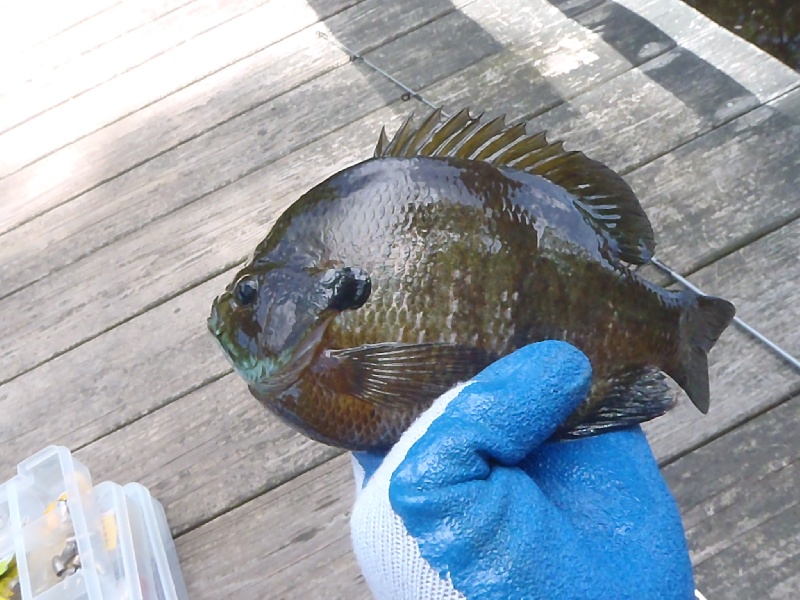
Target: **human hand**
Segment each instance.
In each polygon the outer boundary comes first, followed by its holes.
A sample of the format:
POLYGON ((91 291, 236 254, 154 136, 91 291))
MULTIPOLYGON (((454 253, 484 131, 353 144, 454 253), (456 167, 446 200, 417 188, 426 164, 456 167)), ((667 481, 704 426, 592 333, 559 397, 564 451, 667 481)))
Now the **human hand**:
POLYGON ((688 599, 694 597, 692 571, 680 515, 640 427, 568 441, 548 441, 552 434, 587 394, 591 378, 590 364, 581 352, 564 342, 543 342, 527 346, 491 365, 470 381, 443 395, 404 435, 387 456, 361 453, 354 456, 358 495, 350 523, 354 549, 369 586, 378 599, 486 598, 605 599, 688 599))

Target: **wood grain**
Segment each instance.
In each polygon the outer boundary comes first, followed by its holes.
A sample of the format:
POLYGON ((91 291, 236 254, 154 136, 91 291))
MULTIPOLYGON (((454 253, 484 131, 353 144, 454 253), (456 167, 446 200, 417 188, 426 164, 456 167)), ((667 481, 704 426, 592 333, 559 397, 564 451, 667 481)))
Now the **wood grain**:
POLYGON ((796 424, 800 415, 800 397, 796 397, 672 464, 664 469, 664 474, 681 508, 692 553, 698 586, 711 598, 795 598, 800 590, 800 581, 796 576, 800 558, 800 507, 797 500, 800 489, 797 458, 800 451, 796 436, 796 424))
MULTIPOLYGON (((436 104, 442 104, 451 114, 467 105, 490 116, 506 114, 511 121, 540 114, 629 70, 634 64, 630 62, 590 29, 570 19, 554 20, 533 35, 522 38, 520 43, 510 46, 501 54, 491 56, 425 90, 425 97, 436 104)), ((639 48, 638 54, 642 57, 638 64, 666 52, 675 45, 669 40, 655 39, 645 36, 630 35, 628 45, 639 48)), ((606 2, 581 14, 581 20, 594 24, 597 28, 620 29, 624 24, 615 13, 608 14, 606 2)), ((525 21, 521 20, 517 26, 525 29, 525 21)), ((500 36, 502 29, 494 35, 500 36)))
MULTIPOLYGON (((0 193, 21 197, 0 219, 1 232, 89 191, 90 199, 80 198, 84 202, 93 201, 100 192, 93 189, 105 182, 204 133, 346 62, 348 58, 334 47, 317 37, 317 31, 334 31, 344 43, 358 45, 361 50, 371 49, 408 29, 437 16, 445 9, 439 3, 410 2, 387 9, 378 0, 367 0, 326 20, 324 25, 311 25, 292 34, 291 23, 283 23, 279 33, 289 36, 274 43, 262 35, 258 36, 257 50, 214 72, 118 120, 75 141, 0 181, 0 193), (380 25, 387 20, 393 24, 390 30, 380 25)), ((65 234, 53 225, 62 220, 57 212, 42 224, 33 224, 33 231, 19 234, 33 238, 45 230, 49 236, 76 234, 79 230, 67 229, 65 234)), ((327 10, 341 8, 333 3, 327 10)))
MULTIPOLYGON (((200 239, 210 228, 216 231, 223 222, 238 228, 238 219, 225 214, 231 212, 208 194, 266 165, 270 160, 287 154, 328 131, 335 130, 379 108, 397 95, 393 84, 376 73, 363 71, 349 63, 217 127, 205 139, 201 136, 146 164, 135 173, 135 186, 118 177, 109 184, 122 187, 117 195, 126 193, 125 206, 140 206, 163 213, 162 203, 192 204, 191 214, 173 215, 98 251, 37 283, 45 293, 65 299, 59 310, 44 314, 29 304, 20 291, 0 301, 17 316, 12 326, 21 346, 7 346, 0 355, 5 360, 0 368, 0 381, 14 376, 164 299, 164 280, 154 281, 151 274, 168 270, 172 293, 202 280, 202 275, 190 268, 201 266, 187 250, 192 244, 204 256, 217 241, 212 237, 200 239), (118 284, 125 290, 113 304, 102 307, 102 316, 88 317, 100 308, 91 298, 113 294, 101 273, 121 255, 128 258, 116 270, 118 284), (321 107, 301 121, 273 115, 292 115, 295 106, 306 101, 321 107), (80 296, 66 292, 78 282, 84 282, 80 296), (87 318, 63 319, 64 314, 83 313, 87 318), (26 342, 30 335, 38 338, 35 345, 26 342), (214 213, 223 218, 213 221, 214 213)), ((428 51, 415 45, 421 37, 435 37, 441 18, 381 48, 403 59, 393 64, 401 70, 412 68, 428 51)), ((470 52, 454 52, 438 60, 436 69, 424 71, 430 82, 458 71, 496 48, 488 41, 486 45, 472 44, 470 52)), ((451 25, 468 33, 475 26, 471 19, 453 17, 451 25)), ((91 213, 81 210, 77 218, 91 213)))
MULTIPOLYGON (((167 278, 191 274, 191 263, 201 267, 205 277, 226 262, 233 264, 244 259, 269 228, 278 214, 314 181, 363 157, 374 143, 381 124, 397 127, 410 105, 404 103, 380 111, 324 138, 318 144, 275 163, 275 168, 259 170, 198 208, 184 231, 199 227, 194 249, 195 257, 181 269, 153 268, 152 263, 163 250, 151 254, 145 243, 152 239, 176 241, 176 251, 185 241, 175 229, 178 217, 164 224, 153 239, 145 236, 129 246, 130 251, 140 255, 138 259, 128 253, 128 269, 139 266, 117 281, 118 287, 112 291, 109 279, 98 273, 98 295, 93 306, 82 306, 94 314, 86 323, 96 322, 133 292, 131 285, 150 287, 150 294, 170 294, 174 297, 0 387, 0 410, 10 417, 0 421, 0 463, 9 468, 51 441, 75 448, 88 443, 230 371, 204 325, 213 299, 234 276, 231 270, 181 294, 167 278), (237 206, 233 221, 214 221, 214 205, 223 212, 237 206), (216 241, 206 233, 223 226, 216 241), (272 198, 266 201, 262 190, 271 190, 272 198)), ((109 250, 108 262, 122 255, 109 250)))
POLYGON ((199 600, 232 597, 244 599, 283 598, 367 599, 371 598, 353 557, 349 537, 349 511, 353 501, 353 482, 348 456, 341 456, 311 471, 269 493, 178 538, 176 544, 191 598, 199 600), (303 498, 302 509, 297 503, 303 498))
MULTIPOLYGON (((761 413, 800 391, 800 373, 746 334, 738 331, 728 331, 711 354, 712 408, 707 416, 692 418, 691 411, 684 406, 648 426, 648 433, 661 458, 665 460, 761 413)), ((797 324, 800 319, 800 291, 796 285, 800 272, 796 258, 800 252, 800 221, 796 221, 712 264, 692 276, 692 281, 706 292, 727 298, 735 304, 740 317, 795 356, 800 356, 800 345, 797 338, 797 324)))
MULTIPOLYGON (((176 0, 162 8, 167 14, 81 55, 41 77, 15 88, 8 94, 0 97, 0 132, 4 132, 51 108, 60 105, 69 100, 73 101, 83 93, 111 79, 122 76, 127 71, 143 64, 149 60, 182 44, 268 1, 266 0, 235 0, 222 3, 198 0, 188 3, 176 0)), ((115 11, 109 10, 88 21, 102 20, 104 25, 115 11)), ((68 56, 76 51, 68 47, 61 50, 68 56)), ((125 18, 129 16, 126 11, 116 18, 125 18)))
POLYGON ((659 0, 613 0, 616 4, 636 14, 671 38, 702 61, 715 66, 763 103, 768 101, 784 91, 797 87, 798 73, 791 68, 724 28, 712 23, 697 10, 682 2, 666 2, 659 0))
POLYGON ((37 82, 41 82, 51 76, 54 70, 98 49, 105 44, 114 41, 128 33, 136 30, 192 1, 193 0, 146 0, 138 3, 118 2, 83 20, 54 36, 37 44, 18 57, 16 61, 5 61, 0 66, 0 97, 37 82))
POLYGON ((796 90, 750 112, 738 119, 669 153, 627 177, 633 188, 637 190, 656 230, 658 254, 663 261, 684 272, 689 272, 800 216, 796 191, 800 178, 797 165, 800 160, 800 90, 796 90))
POLYGON ((82 22, 100 14, 120 0, 78 0, 68 3, 52 3, 47 0, 32 0, 27 2, 13 3, 4 6, 4 17, 0 22, 0 48, 5 56, 20 53, 58 35, 68 31, 82 22))
MULTIPOLYGON (((513 119, 535 116, 536 123, 626 173, 657 226, 661 256, 710 291, 732 298, 746 318, 797 353, 797 220, 798 75, 676 2, 662 0, 491 2, 382 3, 377 0, 300 3, 292 0, 230 4, 226 10, 253 10, 216 23, 201 0, 186 5, 88 0, 42 24, 42 38, 30 34, 18 47, 41 45, 42 54, 73 47, 82 57, 61 64, 80 76, 44 83, 41 99, 2 98, 10 120, 46 108, 9 137, 0 134, 0 161, 19 171, 0 180, 0 281, 0 340, 0 413, 0 474, 48 443, 64 443, 89 465, 96 479, 141 480, 165 503, 192 598, 369 598, 350 551, 347 520, 354 492, 347 458, 292 433, 251 399, 204 329, 210 300, 230 280, 233 269, 297 195, 324 177, 369 155, 381 123, 393 130, 410 109, 426 112, 418 102, 401 103, 398 89, 314 36, 319 27, 450 109, 464 103, 509 113, 513 119), (198 16, 166 31, 174 13, 198 16), (74 102, 58 104, 68 92, 78 94, 74 102)), ((800 586, 795 435, 800 376, 747 336, 731 329, 711 354, 712 411, 704 418, 686 401, 647 429, 683 511, 700 584, 709 597, 795 597, 800 586)))
MULTIPOLYGON (((95 186, 105 179, 112 179, 0 237, 0 275, 5 282, 0 297, 33 282, 196 198, 203 190, 181 192, 182 182, 195 180, 213 189, 221 184, 212 178, 217 166, 204 164, 202 157, 219 153, 214 143, 236 144, 257 139, 261 121, 272 121, 281 106, 296 106, 299 98, 322 98, 327 80, 311 83, 316 77, 348 62, 346 55, 317 37, 315 28, 300 32, 168 98, 70 146, 66 151, 86 152, 93 158, 83 169, 71 173, 67 183, 50 188, 42 197, 28 198, 32 204, 66 201, 74 190, 95 186), (168 183, 162 182, 164 172, 182 168, 187 174, 168 183), (302 85, 306 86, 281 105, 277 98, 302 85), (241 115, 273 101, 248 120, 241 115), (153 180, 142 189, 141 178, 153 180)), ((356 38, 368 48, 387 42, 391 37, 438 15, 429 2, 407 3, 388 10, 377 0, 368 0, 331 18, 326 25, 346 43, 353 44, 356 38), (380 26, 388 20, 393 24, 391 29, 380 26)), ((0 183, 0 191, 26 190, 22 175, 46 181, 47 158, 0 183)), ((263 165, 292 151, 296 145, 277 145, 261 134, 262 141, 251 159, 263 165)), ((232 153, 220 156, 230 166, 221 181, 230 181, 254 166, 232 153)), ((331 130, 312 118, 306 125, 319 128, 300 140, 309 143, 331 130)), ((283 111, 288 126, 303 127, 303 119, 283 111)), ((346 87, 362 81, 357 71, 350 70, 351 78, 343 81, 346 87)), ((341 106, 341 118, 357 118, 359 114, 341 106)), ((34 210, 27 203, 24 210, 34 210)))
MULTIPOLYGON (((647 431, 660 458, 665 461, 767 410, 800 391, 800 373, 748 335, 732 326, 711 353, 710 370, 712 386, 712 407, 708 415, 702 417, 685 405, 649 425, 647 431)), ((800 291, 796 285, 800 272, 796 258, 800 251, 800 221, 797 220, 729 255, 692 275, 691 280, 707 293, 721 296, 733 302, 741 318, 796 356, 800 355, 796 325, 800 318, 800 291)))
MULTIPOLYGON (((238 60, 292 33, 317 22, 318 14, 302 0, 271 0, 258 6, 262 0, 241 0, 255 3, 256 8, 170 49, 124 74, 80 95, 71 102, 62 104, 3 134, 2 143, 6 148, 15 148, 12 154, 3 153, 0 176, 5 176, 68 144, 238 60)), ((332 0, 339 9, 351 4, 354 0, 332 0)))
POLYGON ((120 482, 139 481, 158 497, 165 508, 174 535, 211 519, 262 494, 341 453, 341 451, 314 442, 288 428, 253 398, 237 375, 230 374, 78 450, 77 457, 90 463, 92 476, 99 481, 107 479, 120 482))

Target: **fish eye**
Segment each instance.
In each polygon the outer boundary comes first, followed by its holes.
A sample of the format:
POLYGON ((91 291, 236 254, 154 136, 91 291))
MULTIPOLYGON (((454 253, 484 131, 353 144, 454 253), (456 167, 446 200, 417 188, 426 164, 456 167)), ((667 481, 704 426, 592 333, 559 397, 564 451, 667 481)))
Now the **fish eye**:
POLYGON ((233 297, 236 304, 242 307, 252 304, 258 296, 258 287, 255 281, 250 276, 245 276, 238 281, 235 286, 233 292, 233 297))
POLYGON ((364 269, 345 267, 344 268, 328 271, 323 278, 322 284, 331 291, 328 303, 328 308, 340 311, 358 309, 366 303, 371 293, 371 279, 364 269))

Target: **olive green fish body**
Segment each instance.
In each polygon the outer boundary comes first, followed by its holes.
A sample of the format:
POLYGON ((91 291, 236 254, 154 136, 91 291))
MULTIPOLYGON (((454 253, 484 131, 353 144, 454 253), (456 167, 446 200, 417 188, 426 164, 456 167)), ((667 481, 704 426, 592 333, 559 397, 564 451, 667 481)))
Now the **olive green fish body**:
MULTIPOLYGON (((638 277, 626 264, 645 261, 652 252, 652 231, 640 208, 579 195, 583 190, 596 191, 611 171, 579 155, 596 185, 558 185, 558 174, 543 178, 534 168, 465 157, 466 151, 433 152, 407 146, 422 143, 407 137, 405 151, 390 147, 374 158, 344 170, 309 191, 284 213, 229 290, 215 301, 209 326, 256 398, 291 425, 318 441, 350 449, 388 448, 432 401, 458 382, 465 381, 498 358, 534 341, 559 338, 580 347, 592 362, 594 377, 591 395, 561 429, 562 435, 582 435, 646 420, 666 411, 672 403, 657 371, 664 371, 707 403, 707 381, 691 382, 692 334, 697 328, 708 349, 732 316, 723 300, 711 299, 702 307, 694 293, 666 291, 638 277), (710 333, 696 323, 708 311, 718 315, 710 333), (615 219, 628 228, 623 235, 616 228, 615 219)), ((562 161, 561 171, 574 169, 575 160, 534 135, 532 145, 562 161)), ((612 192, 630 191, 612 178, 612 192)), ((429 144, 436 142, 435 133, 426 132, 429 144)))

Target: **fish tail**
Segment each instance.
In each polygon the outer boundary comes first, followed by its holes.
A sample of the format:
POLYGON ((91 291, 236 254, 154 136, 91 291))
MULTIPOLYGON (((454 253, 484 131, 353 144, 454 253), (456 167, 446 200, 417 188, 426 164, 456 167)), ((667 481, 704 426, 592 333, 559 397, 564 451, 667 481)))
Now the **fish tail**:
POLYGON ((720 298, 701 295, 687 290, 680 293, 680 302, 682 306, 679 329, 679 345, 676 363, 674 367, 666 371, 687 394, 695 406, 704 414, 709 410, 710 402, 707 354, 733 319, 736 308, 729 302, 720 298))

